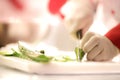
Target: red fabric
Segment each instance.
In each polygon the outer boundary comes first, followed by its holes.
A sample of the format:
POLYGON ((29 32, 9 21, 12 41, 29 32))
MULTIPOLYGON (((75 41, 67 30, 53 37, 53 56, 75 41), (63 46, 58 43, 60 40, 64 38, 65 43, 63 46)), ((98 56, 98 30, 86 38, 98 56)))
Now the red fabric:
POLYGON ((120 24, 119 24, 116 26, 108 32, 105 36, 112 41, 112 43, 120 49, 120 24))
POLYGON ((60 12, 60 8, 65 4, 67 0, 50 0, 48 6, 48 10, 49 8, 50 13, 55 14, 59 14, 63 19, 63 16, 60 12))
POLYGON ((19 10, 23 10, 23 4, 19 1, 21 0, 9 0, 9 1, 12 5, 13 6, 17 9, 19 10))

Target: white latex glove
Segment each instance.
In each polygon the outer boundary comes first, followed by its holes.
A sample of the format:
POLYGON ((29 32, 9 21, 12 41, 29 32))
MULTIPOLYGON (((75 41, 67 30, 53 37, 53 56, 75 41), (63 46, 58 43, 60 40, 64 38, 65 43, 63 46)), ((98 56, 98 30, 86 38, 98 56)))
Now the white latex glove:
POLYGON ((87 52, 87 60, 94 61, 107 61, 113 59, 119 52, 118 48, 115 46, 113 44, 109 39, 104 36, 102 36, 98 34, 96 34, 92 32, 87 32, 84 36, 82 40, 81 41, 81 45, 80 46, 85 52, 86 54, 87 52))
POLYGON ((90 0, 70 0, 62 7, 61 12, 65 17, 64 19, 65 25, 67 28, 69 32, 72 36, 74 36, 75 39, 76 37, 76 33, 79 29, 83 29, 83 33, 85 33, 88 29, 92 23, 93 22, 93 18, 95 10, 95 6, 90 3, 90 0))

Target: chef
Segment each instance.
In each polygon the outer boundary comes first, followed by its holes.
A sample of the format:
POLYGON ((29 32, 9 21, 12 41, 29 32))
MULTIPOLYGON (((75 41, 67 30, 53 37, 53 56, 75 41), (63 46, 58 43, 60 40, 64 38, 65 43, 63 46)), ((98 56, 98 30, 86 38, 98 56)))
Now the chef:
MULTIPOLYGON (((61 16, 62 13, 62 17, 69 32, 74 38, 78 38, 76 36, 77 31, 82 30, 82 32, 84 35, 81 41, 81 43, 79 47, 83 49, 87 54, 87 60, 94 61, 107 61, 112 59, 117 55, 118 55, 120 48, 120 9, 120 0, 67 0, 69 1, 63 0, 59 0, 59 2, 58 4, 62 3, 61 5, 57 5, 57 3, 54 3, 55 1, 57 0, 51 0, 51 3, 55 5, 54 6, 53 8, 50 8, 51 12, 54 12, 55 14, 55 10, 57 12, 56 6, 60 6, 58 7, 58 11, 61 16), (109 26, 109 31, 103 36, 99 34, 92 32, 87 32, 92 23, 93 23, 94 17, 98 8, 97 8, 100 3, 103 6, 104 20, 103 20, 105 23, 108 28, 109 26)), ((99 24, 95 27, 101 27, 99 24)))

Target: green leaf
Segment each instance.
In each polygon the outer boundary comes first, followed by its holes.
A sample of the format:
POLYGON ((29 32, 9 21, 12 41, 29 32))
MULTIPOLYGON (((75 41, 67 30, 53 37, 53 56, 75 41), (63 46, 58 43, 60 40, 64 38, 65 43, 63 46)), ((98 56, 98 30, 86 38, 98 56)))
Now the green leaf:
POLYGON ((51 58, 53 57, 49 57, 44 55, 40 55, 36 57, 30 57, 33 61, 40 62, 48 62, 53 59, 51 58))

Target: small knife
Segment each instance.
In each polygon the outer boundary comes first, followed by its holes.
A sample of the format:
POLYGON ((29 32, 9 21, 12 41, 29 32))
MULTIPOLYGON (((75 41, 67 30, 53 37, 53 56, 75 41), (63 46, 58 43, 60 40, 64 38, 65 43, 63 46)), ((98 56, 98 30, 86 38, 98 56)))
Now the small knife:
POLYGON ((81 29, 77 31, 76 34, 76 35, 79 40, 82 39, 83 36, 82 29, 81 29))

